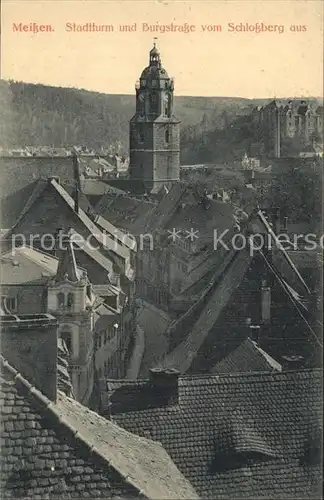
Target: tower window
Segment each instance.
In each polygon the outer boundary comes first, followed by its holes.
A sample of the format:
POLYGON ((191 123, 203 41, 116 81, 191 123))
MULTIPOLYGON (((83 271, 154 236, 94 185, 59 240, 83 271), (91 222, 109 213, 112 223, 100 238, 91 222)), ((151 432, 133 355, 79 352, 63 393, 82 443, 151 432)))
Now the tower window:
POLYGON ((74 302, 74 297, 72 293, 70 293, 68 294, 67 305, 69 309, 73 308, 74 302))
POLYGON ((143 143, 145 139, 144 128, 143 130, 142 125, 138 130, 138 138, 139 142, 143 143))
POLYGON ((65 297, 63 293, 61 291, 59 294, 58 292, 57 298, 58 308, 63 308, 65 304, 65 297))
POLYGON ((151 110, 153 113, 157 112, 158 108, 158 103, 157 96, 156 92, 152 92, 150 96, 150 100, 151 110))
POLYGON ((165 141, 168 145, 169 141, 169 131, 167 128, 165 131, 165 141))
POLYGON ((63 331, 62 333, 61 331, 61 338, 65 343, 66 347, 71 355, 72 351, 72 343, 71 334, 72 333, 63 331))
POLYGON ((168 86, 168 81, 165 81, 165 87, 167 90, 168 86))

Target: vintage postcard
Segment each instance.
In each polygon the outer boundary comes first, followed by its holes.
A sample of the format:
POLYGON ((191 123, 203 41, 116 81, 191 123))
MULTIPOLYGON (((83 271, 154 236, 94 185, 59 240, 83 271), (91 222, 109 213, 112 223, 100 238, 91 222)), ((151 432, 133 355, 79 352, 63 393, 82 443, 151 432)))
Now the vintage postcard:
POLYGON ((323 2, 314 0, 2 0, 1 8, 0 142, 1 330, 1 497, 29 499, 177 499, 269 500, 322 498, 323 207, 323 2))

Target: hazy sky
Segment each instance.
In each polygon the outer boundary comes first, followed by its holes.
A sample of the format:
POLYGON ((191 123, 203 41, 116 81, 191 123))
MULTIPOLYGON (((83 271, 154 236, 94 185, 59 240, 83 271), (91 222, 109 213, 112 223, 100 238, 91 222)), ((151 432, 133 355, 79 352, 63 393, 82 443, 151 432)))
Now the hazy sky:
POLYGON ((83 88, 109 93, 133 94, 135 82, 148 62, 148 52, 152 45, 153 36, 157 36, 163 64, 169 74, 175 78, 175 91, 177 95, 200 95, 257 97, 290 96, 321 96, 323 92, 323 2, 319 0, 249 0, 229 1, 221 0, 203 1, 106 0, 2 0, 2 78, 44 83, 51 85, 83 88), (195 24, 195 33, 161 33, 143 32, 142 23, 154 24, 195 24), (262 22, 266 25, 279 25, 284 27, 284 32, 253 33, 228 31, 228 23, 253 25, 262 22), (89 23, 112 25, 115 31, 94 33, 66 32, 66 23, 84 24, 89 23), (17 25, 33 23, 50 24, 54 31, 34 34, 29 32, 13 32, 13 22, 17 25), (119 32, 119 25, 136 23, 136 32, 119 32), (202 25, 221 25, 221 31, 203 32, 202 25), (291 32, 291 25, 305 26, 306 31, 291 32))

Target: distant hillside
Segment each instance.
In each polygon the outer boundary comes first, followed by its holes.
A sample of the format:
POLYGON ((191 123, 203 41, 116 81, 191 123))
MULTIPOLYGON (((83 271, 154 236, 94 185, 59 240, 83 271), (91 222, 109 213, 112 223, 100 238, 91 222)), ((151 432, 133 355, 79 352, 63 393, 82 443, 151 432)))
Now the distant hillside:
MULTIPOLYGON (((28 145, 50 145, 56 147, 75 144, 86 145, 92 148, 108 147, 120 141, 122 151, 128 151, 128 125, 135 108, 135 97, 130 95, 112 95, 71 88, 60 88, 28 83, 0 80, 0 147, 22 147, 28 145)), ((221 128, 233 120, 237 115, 246 114, 256 102, 247 99, 226 97, 175 97, 175 112, 182 121, 182 136, 185 141, 191 129, 201 125, 203 131, 216 127, 221 128)), ((186 151, 186 143, 183 150, 186 151)))

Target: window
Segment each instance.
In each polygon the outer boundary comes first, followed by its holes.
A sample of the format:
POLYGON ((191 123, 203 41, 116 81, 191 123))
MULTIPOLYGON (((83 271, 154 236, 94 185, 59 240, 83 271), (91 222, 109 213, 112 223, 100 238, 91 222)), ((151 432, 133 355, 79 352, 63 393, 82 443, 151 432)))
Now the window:
POLYGON ((138 139, 140 143, 143 143, 145 139, 145 136, 143 128, 140 128, 138 132, 138 139))
POLYGON ((165 141, 168 145, 169 141, 169 131, 167 128, 165 131, 165 141))
POLYGON ((165 87, 167 90, 168 86, 168 81, 165 81, 165 87))
POLYGON ((70 293, 68 294, 67 303, 67 307, 70 309, 72 309, 74 304, 74 297, 72 293, 70 293))
POLYGON ((17 301, 16 297, 5 297, 4 300, 5 306, 7 309, 9 314, 17 311, 17 301))
POLYGON ((65 343, 66 347, 71 355, 72 353, 72 342, 71 333, 66 331, 62 331, 64 332, 61 332, 61 338, 65 343))
POLYGON ((154 114, 155 113, 158 111, 158 103, 157 94, 154 92, 152 92, 150 96, 150 102, 151 110, 154 114))
POLYGON ((63 308, 65 304, 65 298, 64 293, 60 292, 57 296, 58 308, 63 308))

